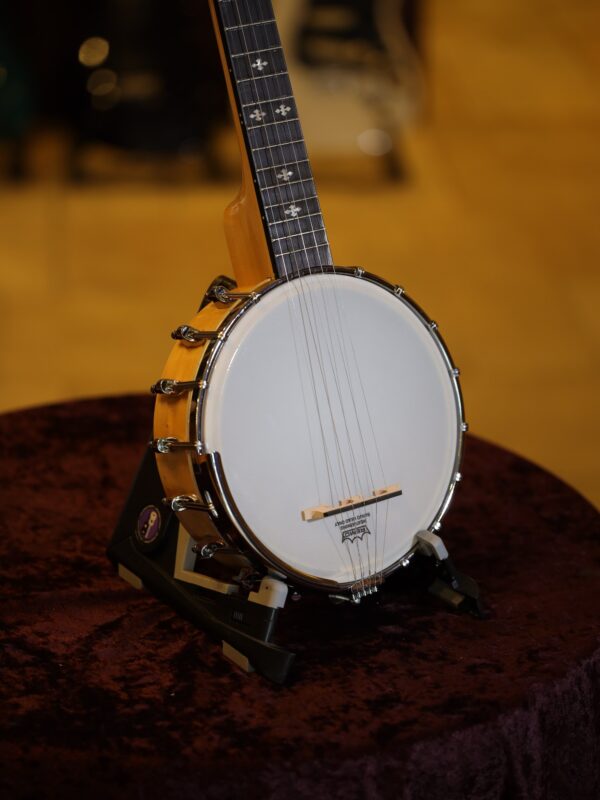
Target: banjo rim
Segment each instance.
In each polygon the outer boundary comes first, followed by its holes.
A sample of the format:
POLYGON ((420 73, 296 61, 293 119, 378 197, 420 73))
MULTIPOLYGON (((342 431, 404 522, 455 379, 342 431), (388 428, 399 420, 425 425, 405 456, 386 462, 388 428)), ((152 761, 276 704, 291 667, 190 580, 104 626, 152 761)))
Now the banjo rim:
MULTIPOLYGON (((446 366, 455 404, 456 420, 456 445, 451 477, 441 504, 426 529, 434 532, 441 528, 441 521, 450 506, 460 475, 459 471, 463 453, 464 435, 468 427, 465 422, 463 398, 458 378, 459 374, 436 324, 411 297, 406 294, 403 288, 359 267, 324 267, 300 270, 290 278, 280 278, 258 287, 226 316, 219 329, 219 336, 208 344, 200 361, 196 378, 197 388, 193 391, 189 420, 190 430, 199 441, 203 441, 202 435, 206 396, 213 370, 227 342, 229 334, 245 315, 270 292, 292 281, 313 276, 333 275, 363 280, 375 285, 393 295, 411 311, 428 331, 446 366)), ((245 521, 228 486, 225 469, 219 452, 206 453, 201 461, 194 460, 194 476, 203 495, 209 493, 212 502, 220 508, 211 521, 221 536, 253 563, 267 568, 305 586, 326 591, 348 591, 354 586, 355 581, 340 582, 305 573, 275 555, 245 521)), ((418 545, 413 544, 404 554, 374 575, 382 580, 403 566, 407 566, 418 545)))

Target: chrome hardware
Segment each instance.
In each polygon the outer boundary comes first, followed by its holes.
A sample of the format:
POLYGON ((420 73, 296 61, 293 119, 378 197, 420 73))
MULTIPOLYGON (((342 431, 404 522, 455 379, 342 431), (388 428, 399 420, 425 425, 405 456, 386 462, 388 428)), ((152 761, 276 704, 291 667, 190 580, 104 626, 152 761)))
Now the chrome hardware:
POLYGON ((461 472, 456 472, 454 478, 456 483, 462 481, 462 477, 463 477, 461 472))
POLYGON ((360 603, 360 599, 349 596, 338 594, 329 594, 328 597, 333 604, 338 605, 348 602, 356 604, 360 603))
POLYGON ((364 274, 364 269, 357 267, 354 271, 355 276, 359 278, 363 276, 364 274))
POLYGON ((466 432, 469 430, 469 426, 468 423, 464 422, 461 425, 461 430, 462 432, 466 432))
POLYGON ((357 603, 363 598, 378 592, 378 588, 382 581, 381 576, 374 576, 357 582, 350 587, 351 598, 353 602, 357 603))
POLYGON ((175 437, 165 437, 153 440, 150 444, 154 451, 161 454, 168 454, 175 450, 193 450, 199 455, 204 454, 204 444, 199 441, 181 441, 175 437))
POLYGON ((430 329, 433 331, 434 331, 438 329, 438 325, 435 321, 431 321, 429 324, 430 329))
POLYGON ((171 498, 164 498, 162 502, 176 512, 191 511, 199 511, 209 513, 217 517, 216 509, 212 503, 203 503, 199 497, 195 495, 182 495, 171 498))
POLYGON ((441 530, 442 526, 442 524, 440 521, 436 521, 431 527, 432 527, 432 530, 437 531, 441 530))
POLYGON ((452 375, 455 377, 459 377, 460 375, 460 369, 458 368, 453 368, 452 371, 452 375))
POLYGON ((399 297, 403 296, 405 292, 405 291, 404 287, 398 285, 394 287, 394 294, 399 297))
POLYGON ((179 381, 168 379, 161 379, 152 386, 150 390, 152 394, 168 396, 177 396, 197 388, 204 389, 208 386, 206 381, 179 381))
POLYGON ((223 552, 228 549, 226 543, 220 539, 215 541, 209 542, 202 545, 196 544, 192 546, 192 552, 196 554, 200 559, 207 560, 211 558, 218 552, 223 552))
POLYGON ((238 300, 244 300, 248 299, 254 302, 259 299, 259 294, 256 292, 245 293, 241 292, 235 292, 229 291, 224 285, 216 285, 211 291, 212 298, 217 302, 225 304, 230 304, 238 300))
POLYGON ((171 336, 174 340, 181 341, 192 344, 201 344, 207 340, 219 340, 224 338, 224 334, 223 331, 200 331, 188 325, 182 325, 172 332, 171 336))

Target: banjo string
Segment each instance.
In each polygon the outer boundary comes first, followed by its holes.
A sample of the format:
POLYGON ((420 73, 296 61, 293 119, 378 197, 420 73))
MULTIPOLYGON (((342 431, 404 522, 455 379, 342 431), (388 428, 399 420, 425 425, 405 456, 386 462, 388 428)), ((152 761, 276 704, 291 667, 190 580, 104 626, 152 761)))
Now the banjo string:
MULTIPOLYGON (((339 435, 336 428, 335 416, 332 409, 330 393, 327 383, 326 371, 323 366, 324 364, 324 359, 321 347, 321 337, 315 335, 314 328, 323 330, 322 323, 319 327, 317 316, 317 304, 314 302, 308 302, 302 285, 302 296, 299 300, 301 307, 304 301, 305 309, 304 320, 308 319, 318 364, 321 372, 329 410, 330 414, 336 443, 336 451, 338 455, 338 463, 342 477, 347 486, 347 491, 349 496, 353 495, 348 478, 346 469, 344 465, 339 439, 339 435)), ((357 486, 360 487, 359 469, 354 451, 346 417, 346 411, 340 386, 335 355, 335 345, 333 348, 333 353, 330 343, 325 336, 331 363, 332 370, 337 390, 346 432, 354 476, 353 476, 357 486)), ((321 286, 321 293, 323 297, 324 317, 327 324, 329 338, 333 344, 329 319, 331 315, 327 311, 323 288, 321 286)), ((299 225, 300 237, 302 240, 304 253, 309 273, 312 274, 305 241, 301 223, 299 225)), ((357 422, 362 443, 365 462, 368 468, 368 458, 364 444, 364 438, 362 434, 360 419, 357 413, 357 422)), ((368 563, 368 574, 371 575, 373 571, 371 565, 370 549, 368 538, 366 544, 368 563)), ((317 240, 312 222, 312 215, 308 219, 311 230, 306 232, 312 235, 316 244, 317 240)), ((306 193, 305 182, 301 181, 301 187, 304 201, 307 205, 308 201, 306 193)), ((349 379, 349 387, 351 396, 354 406, 356 406, 353 387, 349 379)), ((283 156, 283 150, 278 128, 276 128, 276 135, 283 156)), ((377 540, 378 526, 377 520, 378 510, 376 507, 375 541, 377 540)), ((343 342, 343 337, 339 337, 340 341, 340 353, 344 359, 343 342)), ((300 176, 299 164, 296 157, 294 164, 297 170, 297 175, 300 176)), ((364 576, 364 569, 361 556, 360 560, 361 568, 361 581, 364 576)), ((252 80, 255 90, 255 95, 258 102, 258 94, 256 90, 256 81, 252 80)), ((288 138, 292 139, 291 130, 288 122, 288 138)), ((255 49, 258 51, 258 43, 256 35, 254 33, 254 40, 257 45, 255 49)), ((320 208, 318 196, 315 199, 320 213, 320 208)), ((312 301, 312 293, 309 292, 309 300, 312 301)), ((339 307, 336 296, 336 305, 339 313, 339 307)), ((321 262, 321 272, 325 271, 321 262)), ((347 363, 345 364, 345 368, 348 375, 347 363)), ((295 151, 292 145, 292 151, 295 155, 295 151)), ((371 484, 373 487, 373 481, 371 475, 371 484)), ((297 283, 304 283, 301 279, 297 283)), ((329 250, 329 244, 325 245, 329 250)), ((281 199, 281 193, 279 190, 279 195, 281 199)), ((296 283, 294 288, 298 288, 296 283)), ((287 272, 286 268, 286 277, 288 277, 287 272)))
MULTIPOLYGON (((315 349, 315 354, 323 382, 335 437, 340 471, 347 486, 349 496, 353 496, 344 464, 333 412, 329 390, 327 384, 326 370, 324 368, 324 359, 321 347, 321 337, 315 336, 314 326, 323 330, 323 326, 318 325, 318 318, 317 304, 313 301, 312 292, 308 292, 311 303, 307 301, 306 294, 302 285, 303 298, 298 291, 301 317, 304 331, 306 338, 306 318, 308 320, 315 349), (305 308, 302 308, 303 300, 305 308)), ((353 477, 360 491, 360 484, 359 469, 350 434, 338 372, 334 340, 331 332, 330 317, 322 285, 321 290, 323 306, 323 316, 327 324, 329 339, 325 337, 335 385, 337 392, 344 423, 352 465, 353 477)), ((341 356, 350 392, 349 392, 356 419, 366 470, 372 487, 374 484, 358 411, 347 361, 343 336, 341 315, 336 291, 333 291, 338 320, 338 331, 339 351, 341 356)), ((375 515, 375 535, 374 539, 375 553, 375 570, 372 569, 368 536, 366 542, 368 575, 377 570, 377 564, 378 510, 376 504, 375 515)), ((327 444, 322 426, 322 420, 320 420, 321 432, 325 451, 325 455, 330 491, 332 491, 331 470, 330 461, 327 451, 327 444)), ((361 387, 373 438, 374 434, 372 421, 366 400, 363 382, 355 355, 355 367, 361 387)), ((309 273, 312 274, 302 224, 298 223, 299 231, 302 242, 302 251, 305 256, 309 273)), ((246 52, 249 53, 244 30, 241 26, 241 16, 236 2, 235 7, 246 52)), ((311 377, 314 385, 314 367, 310 353, 310 347, 307 339, 306 343, 311 377)), ((261 104, 254 75, 251 71, 255 99, 258 106, 261 104)), ((305 232, 312 235, 316 244, 317 239, 312 221, 312 216, 308 216, 309 223, 311 230, 305 232)), ((364 580, 364 569, 360 552, 360 548, 357 543, 357 547, 361 568, 361 580, 364 580)), ((275 129, 279 147, 285 159, 285 154, 281 141, 278 128, 275 129)), ((300 180, 304 201, 308 203, 304 181, 300 180)), ((281 187, 275 184, 275 191, 279 194, 280 204, 283 208, 281 187)), ((297 169, 296 175, 300 176, 299 163, 296 155, 296 160, 292 162, 297 169)), ((290 277, 284 261, 285 276, 289 283, 290 277)), ((297 258, 291 253, 295 268, 298 267, 297 258)), ((320 415, 316 394, 316 384, 314 390, 317 411, 320 415)), ((291 221, 283 221, 289 232, 291 221)), ((319 213, 321 213, 318 197, 315 197, 319 213)), ((320 246, 329 248, 326 232, 325 234, 326 244, 320 246)), ((257 38, 254 34, 256 46, 255 51, 259 50, 257 38)), ((288 121, 288 133, 291 141, 291 129, 288 121)), ((322 262, 320 271, 324 272, 322 262)), ((292 153, 296 154, 292 144, 292 153)), ((284 161, 286 171, 288 163, 284 161)), ((301 277, 297 283, 303 283, 301 277)), ((297 354, 297 342, 294 339, 297 354)), ((260 124, 265 124, 260 118, 260 124)), ((355 354, 353 341, 352 347, 355 354)), ((253 66, 249 63, 251 70, 253 66)))
MULTIPOLYGON (((307 358, 321 434, 328 477, 332 499, 334 503, 334 490, 340 492, 335 486, 334 472, 331 466, 331 459, 329 455, 328 446, 322 422, 315 377, 315 372, 307 332, 306 317, 308 313, 308 305, 306 301, 306 296, 302 297, 297 286, 301 279, 293 284, 297 294, 301 321, 307 352, 307 358), (307 308, 303 310, 303 299, 307 308)), ((252 50, 259 51, 257 35, 253 34, 255 47, 249 48, 237 1, 234 0, 233 4, 241 33, 244 49, 247 54, 252 50)), ((250 55, 246 55, 252 78, 253 98, 260 109, 261 102, 255 78, 253 74, 250 55)), ((278 128, 276 128, 276 135, 283 162, 283 169, 288 170, 288 163, 279 134, 278 128)), ((309 265, 308 252, 303 233, 299 224, 302 246, 301 252, 304 253, 307 265, 309 265)), ((280 185, 275 184, 277 194, 282 208, 285 202, 280 185)), ((291 230, 291 221, 283 220, 283 225, 287 228, 289 237, 294 235, 291 230)), ((299 253, 291 253, 295 269, 298 270, 298 263, 299 253)), ((286 282, 290 284, 290 277, 284 257, 284 266, 286 282)), ((327 530, 338 553, 337 543, 329 530, 327 530)), ((357 576, 352 558, 351 565, 354 575, 357 576)), ((299 165, 297 160, 293 163, 298 170, 299 165)), ((305 295, 304 286, 301 285, 302 295, 305 295)), ((295 338, 295 332, 292 324, 292 333, 295 338)), ((258 124, 264 124, 261 117, 258 124)), ((313 330, 312 332, 313 341, 315 338, 313 330)), ((332 414, 333 425, 335 424, 332 414)), ((317 359, 319 354, 316 351, 317 359)), ((268 144, 268 139, 264 138, 268 144)))
MULTIPOLYGON (((331 314, 327 307, 326 293, 322 284, 320 290, 323 308, 322 318, 327 324, 328 337, 315 337, 315 346, 318 350, 318 364, 323 370, 324 359, 321 347, 321 338, 325 339, 334 380, 345 429, 355 485, 359 493, 365 497, 366 492, 361 489, 360 471, 352 442, 352 438, 349 430, 344 399, 339 378, 334 337, 332 336, 330 322, 331 314)), ((349 376, 349 371, 346 363, 343 364, 347 375, 349 392, 355 410, 356 420, 371 489, 375 488, 368 463, 368 456, 364 442, 360 418, 357 412, 353 386, 349 376)), ((327 394, 327 400, 336 439, 336 446, 339 453, 339 437, 335 428, 335 416, 332 410, 329 391, 327 387, 326 369, 323 375, 323 384, 327 394)), ((312 293, 309 292, 314 327, 323 331, 323 325, 318 323, 317 314, 318 303, 312 300, 312 293)), ((341 332, 341 319, 338 319, 340 331, 338 337, 339 351, 344 362, 343 336, 341 332)), ((313 222, 313 216, 307 216, 310 229, 307 234, 312 235, 316 246, 317 238, 313 222)), ((366 545, 368 560, 368 575, 376 570, 376 560, 373 571, 371 565, 369 542, 367 537, 366 545)), ((305 204, 308 212, 308 201, 306 190, 305 181, 300 181, 300 186, 305 204)), ((326 247, 330 256, 331 252, 326 231, 324 231, 325 244, 317 248, 317 254, 322 247, 326 247)), ((322 212, 318 196, 315 191, 314 200, 321 220, 322 212)), ((376 505, 375 514, 375 541, 377 540, 378 526, 378 510, 376 505)), ((305 250, 306 262, 309 274, 313 274, 308 254, 305 250)), ((339 305, 337 301, 337 294, 333 288, 335 304, 339 316, 339 305)), ((346 478, 349 497, 357 493, 352 491, 346 478)), ((294 163, 297 169, 297 174, 300 178, 299 164, 296 159, 294 163)), ((321 259, 319 264, 322 275, 325 271, 323 263, 321 259)), ((292 139, 290 126, 288 121, 288 139, 292 139)), ((361 580, 365 577, 361 559, 361 580)), ((363 484, 368 488, 369 484, 367 479, 363 484)), ((310 321, 310 312, 307 307, 307 315, 310 321)), ((333 271, 335 274, 335 267, 332 262, 333 271)), ((301 278, 298 283, 304 283, 301 278)), ((279 129, 277 135, 279 141, 279 129)))
MULTIPOLYGON (((321 344, 322 337, 316 334, 314 330, 324 330, 323 325, 319 325, 317 305, 313 298, 313 292, 305 290, 304 282, 301 277, 293 285, 298 295, 298 300, 302 313, 304 331, 306 335, 306 320, 309 328, 319 371, 320 371, 331 422, 341 481, 346 484, 347 497, 353 494, 341 446, 331 399, 331 392, 327 380, 327 372, 321 344)), ((355 484, 360 486, 357 464, 353 451, 351 438, 349 434, 342 394, 338 386, 338 391, 340 406, 346 430, 354 475, 355 484)), ((299 233, 303 247, 302 251, 304 255, 309 274, 313 274, 304 235, 312 235, 313 239, 317 242, 312 216, 308 216, 310 231, 302 231, 302 224, 298 223, 299 233)), ((285 163, 286 171, 288 163, 296 168, 296 174, 299 178, 301 174, 295 148, 291 145, 295 159, 285 163)), ((335 357, 331 353, 331 347, 328 347, 334 376, 338 385, 337 368, 335 357)), ((300 181, 300 185, 304 202, 308 212, 308 198, 306 192, 305 181, 300 181)), ((278 144, 281 154, 285 157, 278 126, 276 126, 275 131, 278 144)), ((360 579, 364 582, 364 567, 362 557, 360 557, 360 579)), ((286 120, 288 139, 293 140, 290 122, 286 120)), ((280 205, 283 206, 282 194, 280 185, 275 184, 280 200, 280 205)), ((252 50, 259 51, 256 33, 252 32, 255 46, 252 50)), ((315 384, 315 403, 317 407, 317 412, 320 416, 319 404, 315 384)), ((335 532, 329 531, 329 524, 325 523, 330 537, 335 542, 335 532)), ((324 315, 328 325, 329 337, 332 338, 329 326, 329 316, 326 311, 324 315)), ((254 93, 258 103, 258 94, 255 80, 253 78, 254 93)), ((324 441, 325 457, 329 461, 326 441, 324 441)), ((318 195, 315 199, 319 213, 321 212, 318 195)), ((371 574, 370 556, 367 574, 371 574)), ((289 283, 289 274, 285 267, 286 277, 289 283)), ((310 354, 310 345, 307 341, 308 354, 310 354)), ((291 219, 288 223, 288 231, 291 227, 291 219)), ((261 118, 260 124, 266 125, 261 118)), ((338 497, 342 496, 342 492, 338 492, 338 497)), ((336 501, 332 495, 332 504, 336 501)), ((310 377, 314 381, 314 374, 310 377)), ((325 246, 329 249, 328 242, 325 246)), ((245 34, 244 43, 246 44, 245 34)))
MULTIPOLYGON (((346 342, 350 344, 352 360, 355 366, 355 372, 357 377, 370 430, 371 438, 374 448, 383 486, 389 485, 383 465, 379 444, 375 432, 373 420, 368 401, 366 391, 355 348, 352 335, 344 337, 342 330, 340 336, 344 355, 343 362, 347 371, 349 358, 346 348, 346 342)), ((383 573, 383 564, 387 534, 389 510, 389 503, 385 502, 384 531, 381 553, 381 564, 380 577, 383 573)), ((375 503, 375 525, 374 550, 375 571, 377 574, 378 516, 379 503, 375 503)), ((338 311, 338 319, 341 323, 343 316, 339 309, 338 298, 336 294, 334 298, 338 311)), ((370 464, 367 458, 367 463, 372 486, 375 486, 370 469, 370 464)), ((354 409, 358 420, 358 412, 352 395, 354 409)), ((363 446, 366 459, 366 446, 363 439, 363 446)), ((360 433, 362 440, 362 429, 360 433)), ((348 374, 348 381, 351 381, 348 374)))

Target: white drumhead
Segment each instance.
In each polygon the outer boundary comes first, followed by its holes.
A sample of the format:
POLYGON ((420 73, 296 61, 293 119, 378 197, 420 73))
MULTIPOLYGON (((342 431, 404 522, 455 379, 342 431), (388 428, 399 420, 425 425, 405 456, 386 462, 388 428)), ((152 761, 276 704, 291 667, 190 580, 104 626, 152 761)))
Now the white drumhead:
POLYGON ((461 418, 456 382, 449 374, 450 365, 429 327, 410 305, 374 282, 344 274, 319 274, 291 280, 267 292, 233 327, 211 371, 199 432, 209 452, 219 452, 225 477, 240 515, 274 561, 316 583, 350 584, 395 565, 413 546, 415 534, 431 525, 444 504, 454 479, 461 418), (329 510, 352 497, 371 498, 375 492, 397 485, 403 494, 310 521, 303 520, 322 506, 329 510))

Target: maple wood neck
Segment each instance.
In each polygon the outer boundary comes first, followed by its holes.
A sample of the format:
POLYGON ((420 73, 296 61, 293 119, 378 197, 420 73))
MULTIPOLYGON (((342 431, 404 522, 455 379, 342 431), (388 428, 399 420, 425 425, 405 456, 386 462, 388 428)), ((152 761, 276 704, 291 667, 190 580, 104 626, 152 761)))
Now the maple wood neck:
POLYGON ((274 274, 278 277, 290 276, 298 271, 332 264, 332 258, 314 181, 271 0, 215 0, 214 7, 236 107, 234 111, 239 118, 267 241, 271 254, 274 274))

